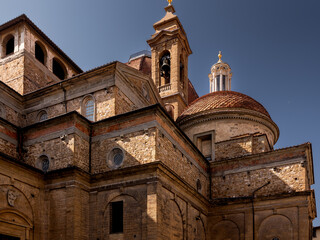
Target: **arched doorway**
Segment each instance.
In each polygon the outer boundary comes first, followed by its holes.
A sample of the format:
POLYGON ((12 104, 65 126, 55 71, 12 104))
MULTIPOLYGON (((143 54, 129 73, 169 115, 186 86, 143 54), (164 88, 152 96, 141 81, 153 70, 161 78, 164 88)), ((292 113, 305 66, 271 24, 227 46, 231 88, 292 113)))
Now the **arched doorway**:
POLYGON ((0 239, 3 240, 28 240, 32 239, 33 232, 32 234, 32 232, 33 226, 31 222, 27 217, 20 213, 14 210, 7 209, 5 210, 1 210, 0 213, 0 239))

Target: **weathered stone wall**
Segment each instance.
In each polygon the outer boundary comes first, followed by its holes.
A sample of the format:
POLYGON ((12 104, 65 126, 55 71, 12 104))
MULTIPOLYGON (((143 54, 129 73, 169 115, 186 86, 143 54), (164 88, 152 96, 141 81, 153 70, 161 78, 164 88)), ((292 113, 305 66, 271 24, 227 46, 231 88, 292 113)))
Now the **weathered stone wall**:
POLYGON ((241 172, 227 174, 220 176, 214 176, 212 179, 212 194, 214 198, 240 197, 247 196, 251 196, 254 190, 270 181, 270 184, 259 191, 256 195, 273 195, 298 191, 302 191, 306 190, 306 169, 299 163, 286 165, 280 165, 277 167, 262 167, 256 170, 241 171, 241 172))
POLYGON ((77 185, 65 186, 64 180, 59 187, 48 190, 48 199, 46 202, 49 208, 49 234, 48 238, 53 240, 58 239, 82 239, 89 240, 89 193, 77 185))
POLYGON ((4 104, 0 104, 1 113, 0 116, 1 117, 8 121, 16 126, 22 126, 25 120, 17 111, 8 106, 4 104))
POLYGON ((90 145, 89 147, 89 142, 76 134, 75 133, 74 144, 74 165, 86 171, 89 171, 89 151, 90 145))
POLYGON ((36 240, 45 239, 44 228, 44 224, 45 220, 43 199, 44 191, 42 175, 10 162, 2 158, 0 160, 0 217, 2 221, 0 228, 1 233, 8 234, 14 233, 23 239, 26 235, 32 239, 36 240), (9 223, 4 225, 3 221, 9 223), (7 197, 10 192, 10 199, 7 197), (29 226, 26 228, 21 226, 29 226))
POLYGON ((212 239, 223 240, 227 239, 238 240, 247 238, 252 239, 253 231, 255 235, 255 239, 261 240, 265 240, 274 238, 295 240, 298 239, 310 239, 310 229, 311 223, 308 219, 308 209, 305 204, 307 200, 307 195, 294 195, 294 194, 285 198, 275 198, 277 199, 267 198, 262 199, 260 198, 254 200, 254 215, 255 223, 253 227, 253 223, 252 212, 253 214, 252 204, 251 200, 233 202, 233 204, 223 204, 214 206, 210 211, 208 219, 208 239, 212 239))
POLYGON ((23 55, 19 54, 20 55, 12 55, 7 57, 6 59, 0 60, 0 80, 16 91, 21 94, 23 94, 24 90, 24 83, 23 85, 24 77, 24 63, 25 59, 23 55))
POLYGON ((32 92, 49 85, 60 82, 60 80, 41 63, 32 55, 25 53, 24 70, 24 88, 23 94, 26 94, 32 92))
POLYGON ((168 189, 160 185, 157 196, 158 198, 158 239, 164 239, 162 240, 171 239, 202 239, 206 239, 207 233, 206 229, 207 219, 206 215, 204 215, 196 200, 192 198, 188 201, 188 197, 184 196, 182 189, 177 189, 173 188, 168 189))
MULTIPOLYGON (((41 108, 41 102, 39 102, 39 109, 38 109, 27 114, 27 125, 29 125, 39 122, 38 115, 43 109, 47 112, 48 118, 53 118, 66 113, 66 108, 67 107, 67 112, 77 111, 78 113, 82 114, 84 106, 82 105, 85 96, 92 96, 95 101, 95 120, 98 121, 115 115, 115 106, 114 87, 109 87, 108 91, 104 90, 97 91, 90 95, 81 96, 76 98, 71 99, 67 101, 67 106, 65 106, 63 102, 56 104, 52 105, 48 105, 44 108, 41 108)), ((121 109, 121 106, 117 108, 121 109)))
POLYGON ((255 135, 249 135, 251 136, 240 137, 225 141, 216 143, 215 146, 215 160, 227 159, 232 158, 265 152, 270 150, 270 148, 268 144, 268 142, 265 135, 253 136, 255 135))
POLYGON ((18 138, 17 129, 16 129, 9 125, 2 122, 0 122, 0 151, 5 154, 9 155, 10 157, 17 158, 18 156, 17 148, 18 144, 18 138))
POLYGON ((274 137, 272 132, 267 127, 260 123, 246 120, 223 119, 221 120, 209 121, 205 121, 195 125, 191 126, 186 129, 182 128, 191 140, 195 134, 197 134, 214 130, 215 132, 215 141, 220 142, 232 139, 234 137, 247 134, 256 134, 254 133, 266 134, 271 146, 275 145, 274 144, 274 137))
POLYGON ((189 184, 195 189, 197 189, 197 180, 199 180, 202 188, 198 191, 205 196, 207 196, 207 192, 208 186, 207 177, 203 169, 199 166, 197 162, 191 159, 188 159, 181 151, 181 146, 177 146, 172 143, 162 132, 158 130, 157 132, 156 155, 156 159, 162 162, 171 169, 175 172, 185 181, 189 184))
POLYGON ((49 167, 48 171, 50 171, 69 167, 74 165, 75 135, 69 135, 65 140, 61 140, 60 137, 48 140, 40 141, 33 144, 25 146, 26 153, 24 158, 26 163, 32 166, 41 170, 41 163, 39 157, 45 154, 49 159, 49 167))
MULTIPOLYGON (((119 240, 134 239, 140 240, 143 239, 147 239, 147 225, 148 217, 146 213, 147 211, 147 189, 145 184, 140 185, 130 186, 124 186, 120 188, 112 187, 109 190, 97 187, 97 191, 91 193, 90 198, 90 239, 106 239, 111 240, 115 239, 119 240), (112 202, 116 202, 119 201, 123 201, 123 233, 110 233, 110 206, 112 202)), ((140 179, 136 175, 135 180, 140 179)), ((116 183, 115 178, 112 182, 116 183)), ((99 182, 98 186, 102 184, 99 182)), ((108 185, 112 186, 112 184, 108 185)))
POLYGON ((129 112, 136 109, 137 108, 133 103, 119 88, 116 87, 114 88, 116 93, 115 98, 115 113, 116 115, 124 113, 129 112))
POLYGON ((124 152, 124 161, 120 168, 122 168, 148 163, 155 161, 155 140, 156 128, 150 128, 150 129, 139 131, 133 133, 125 134, 121 136, 113 137, 98 141, 92 143, 92 172, 97 173, 112 170, 107 163, 108 156, 113 148, 121 148, 124 152))

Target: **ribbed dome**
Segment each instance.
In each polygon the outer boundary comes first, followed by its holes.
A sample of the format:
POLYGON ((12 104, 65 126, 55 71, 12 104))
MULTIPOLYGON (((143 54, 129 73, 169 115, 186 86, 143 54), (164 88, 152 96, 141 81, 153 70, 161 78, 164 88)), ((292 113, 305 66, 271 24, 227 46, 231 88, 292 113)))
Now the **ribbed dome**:
POLYGON ((255 111, 260 113, 271 119, 270 115, 262 105, 258 102, 252 98, 244 94, 232 91, 220 91, 216 92, 212 92, 197 99, 188 106, 187 108, 180 116, 177 120, 178 122, 183 119, 187 117, 198 113, 212 110, 229 109, 233 108, 238 109, 246 109, 255 111))

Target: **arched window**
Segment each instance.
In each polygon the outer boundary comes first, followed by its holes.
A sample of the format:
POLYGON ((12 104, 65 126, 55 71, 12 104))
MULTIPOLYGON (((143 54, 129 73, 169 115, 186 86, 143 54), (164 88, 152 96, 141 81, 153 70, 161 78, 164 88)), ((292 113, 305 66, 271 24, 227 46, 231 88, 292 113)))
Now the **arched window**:
POLYGON ((35 56, 37 60, 41 62, 41 63, 45 65, 46 60, 46 56, 44 48, 39 42, 36 42, 35 45, 35 56))
POLYGON ((66 71, 65 68, 61 62, 55 58, 53 58, 52 65, 53 72, 58 78, 62 80, 65 79, 66 75, 66 71))
POLYGON ((86 117, 88 120, 93 121, 95 120, 95 104, 94 100, 92 96, 88 96, 84 98, 82 105, 82 115, 86 117))
POLYGON ((4 43, 3 47, 4 45, 4 50, 3 52, 5 56, 9 55, 13 53, 14 53, 14 36, 10 35, 6 37, 4 42, 3 45, 4 43))
POLYGON ((162 86, 166 84, 170 84, 170 80, 171 64, 170 52, 165 50, 161 57, 159 62, 160 72, 160 80, 159 85, 162 86))
POLYGON ((40 122, 44 121, 48 119, 48 116, 46 111, 43 110, 39 112, 38 117, 38 121, 40 122))
POLYGON ((50 166, 50 162, 48 156, 44 155, 41 155, 38 160, 38 162, 37 167, 41 169, 43 172, 47 172, 49 170, 50 166))

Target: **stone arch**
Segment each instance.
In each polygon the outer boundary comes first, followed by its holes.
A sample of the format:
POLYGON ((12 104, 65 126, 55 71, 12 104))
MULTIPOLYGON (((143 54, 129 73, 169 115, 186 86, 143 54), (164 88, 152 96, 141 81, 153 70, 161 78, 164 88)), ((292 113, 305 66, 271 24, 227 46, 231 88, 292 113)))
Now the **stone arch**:
POLYGON ((45 173, 49 171, 50 169, 51 164, 52 166, 51 159, 47 154, 41 154, 37 159, 35 163, 35 167, 41 170, 45 173))
POLYGON ((15 38, 13 34, 10 33, 3 38, 2 47, 2 56, 6 57, 7 56, 13 53, 14 53, 15 38))
POLYGON ((289 218, 283 215, 276 214, 278 215, 273 215, 266 218, 262 221, 258 229, 258 240, 269 240, 275 238, 277 238, 281 240, 289 240, 293 239, 293 228, 292 223, 289 218))
POLYGON ((22 240, 26 240, 33 239, 33 225, 34 213, 31 205, 27 197, 24 192, 17 188, 8 184, 4 184, 0 186, 0 234, 8 235, 9 236, 18 237, 22 240))
POLYGON ((174 118, 174 106, 171 104, 166 104, 165 107, 166 110, 169 115, 173 120, 174 118))
POLYGON ((101 239, 113 239, 115 238, 110 236, 120 234, 123 239, 135 239, 139 240, 142 236, 142 214, 141 205, 139 201, 133 196, 129 194, 119 194, 112 197, 107 203, 104 208, 104 214, 103 212, 104 220, 102 221, 103 225, 101 227, 102 234, 101 239), (123 201, 123 233, 119 233, 115 234, 110 233, 110 207, 112 202, 117 202, 119 201, 123 201))
POLYGON ((61 80, 64 80, 67 76, 67 71, 65 66, 62 62, 62 61, 55 57, 52 60, 52 70, 55 75, 61 80))
POLYGON ((46 66, 47 60, 47 51, 45 46, 39 41, 35 41, 35 58, 44 65, 46 66))
POLYGON ((19 238, 21 240, 26 240, 33 239, 33 224, 32 222, 27 216, 20 212, 14 209, 2 209, 4 210, 0 210, 0 220, 1 218, 0 227, 0 234, 19 238))
POLYGON ((91 121, 95 121, 96 119, 96 101, 93 95, 92 94, 88 94, 83 97, 81 101, 81 105, 80 110, 81 114, 89 120, 91 121))
POLYGON ((44 121, 48 119, 48 115, 46 110, 40 110, 37 115, 37 121, 40 122, 44 121))
POLYGON ((194 240, 206 240, 206 231, 204 222, 201 216, 200 215, 196 217, 196 228, 194 240))
POLYGON ((216 240, 239 240, 240 238, 240 232, 238 227, 237 224, 230 220, 222 220, 214 225, 211 230, 211 239, 216 240))
POLYGON ((7 184, 3 184, 1 185, 0 186, 0 210, 7 209, 14 209, 24 215, 29 219, 33 221, 34 216, 32 206, 28 198, 25 193, 18 188, 12 185, 7 184), (9 204, 8 199, 8 195, 7 195, 9 190, 14 191, 16 196, 14 200, 14 202, 13 206, 9 204))
POLYGON ((178 240, 183 240, 184 238, 184 223, 183 214, 181 209, 179 205, 175 199, 171 199, 163 202, 161 212, 161 226, 165 228, 160 230, 162 231, 161 232, 163 239, 178 240))

